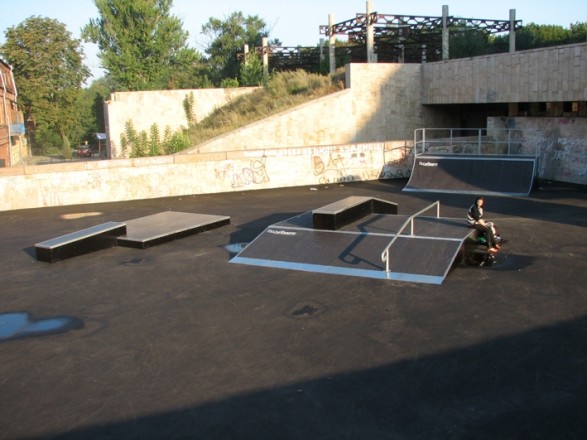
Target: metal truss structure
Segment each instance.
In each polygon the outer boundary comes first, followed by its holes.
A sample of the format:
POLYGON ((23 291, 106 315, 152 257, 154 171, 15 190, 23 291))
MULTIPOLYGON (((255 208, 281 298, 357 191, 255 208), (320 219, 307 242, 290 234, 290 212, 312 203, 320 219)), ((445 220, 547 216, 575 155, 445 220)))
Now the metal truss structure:
MULTIPOLYGON (((268 46, 264 47, 253 47, 254 53, 261 57, 268 54, 268 66, 270 71, 283 71, 301 69, 311 72, 319 72, 322 61, 325 55, 322 53, 323 49, 319 47, 303 47, 268 46)), ((238 61, 243 61, 246 55, 240 52, 237 56, 238 61)))
MULTIPOLYGON (((353 19, 338 23, 332 26, 320 26, 320 33, 327 36, 336 35, 346 35, 350 45, 366 47, 367 26, 372 24, 375 43, 375 51, 380 61, 386 61, 421 62, 423 58, 429 61, 438 61, 441 57, 443 22, 443 16, 434 16, 396 15, 372 13, 368 14, 359 14, 353 19)), ((464 32, 477 31, 486 34, 498 34, 510 31, 510 20, 504 20, 466 18, 447 16, 445 25, 451 34, 464 32)), ((514 31, 522 26, 522 20, 515 20, 514 25, 514 31)))
MULTIPOLYGON (((379 62, 397 62, 418 63, 426 61, 439 61, 442 57, 442 34, 445 26, 451 34, 469 32, 479 32, 490 35, 510 32, 510 20, 466 18, 447 16, 445 25, 442 16, 397 15, 372 13, 370 14, 356 14, 356 18, 337 23, 331 26, 326 25, 320 26, 320 34, 328 36, 347 35, 349 44, 336 46, 337 59, 346 62, 367 62, 367 27, 373 25, 374 49, 379 62)), ((311 71, 318 71, 327 50, 319 47, 257 47, 252 49, 259 55, 268 54, 270 70, 282 70, 303 69, 311 71)), ((522 20, 515 20, 514 31, 522 26, 522 20)), ((239 59, 244 59, 244 54, 239 54, 239 59)))

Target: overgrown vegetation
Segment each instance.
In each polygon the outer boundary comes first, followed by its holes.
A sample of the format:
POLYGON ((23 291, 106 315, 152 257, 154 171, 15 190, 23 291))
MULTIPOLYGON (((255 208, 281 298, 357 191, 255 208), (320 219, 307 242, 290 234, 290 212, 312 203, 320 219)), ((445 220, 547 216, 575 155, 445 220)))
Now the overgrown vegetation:
POLYGON ((335 92, 344 89, 344 84, 340 79, 340 75, 326 76, 311 73, 301 70, 276 73, 270 77, 266 85, 251 94, 241 96, 230 103, 216 110, 207 117, 189 129, 189 137, 193 146, 256 121, 309 101, 335 92))

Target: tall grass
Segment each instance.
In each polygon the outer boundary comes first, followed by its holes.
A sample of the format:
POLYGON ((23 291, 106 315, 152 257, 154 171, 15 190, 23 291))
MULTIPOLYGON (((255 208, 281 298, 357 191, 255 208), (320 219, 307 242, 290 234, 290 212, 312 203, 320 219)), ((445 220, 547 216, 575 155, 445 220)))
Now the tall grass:
POLYGON ((251 123, 270 116, 287 109, 343 89, 344 84, 339 73, 332 76, 325 76, 306 72, 301 70, 290 72, 282 72, 272 75, 266 85, 253 93, 241 96, 223 107, 217 109, 203 120, 189 128, 189 138, 193 146, 251 123))

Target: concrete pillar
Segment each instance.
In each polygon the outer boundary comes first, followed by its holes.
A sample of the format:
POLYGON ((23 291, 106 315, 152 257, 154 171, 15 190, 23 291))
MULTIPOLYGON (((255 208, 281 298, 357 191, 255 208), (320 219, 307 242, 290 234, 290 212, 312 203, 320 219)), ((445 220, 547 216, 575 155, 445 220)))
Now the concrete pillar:
POLYGON ((510 9, 509 12, 509 52, 511 53, 515 52, 515 14, 516 10, 514 9, 510 9))
POLYGON ((320 38, 319 47, 319 61, 321 66, 325 59, 324 52, 324 42, 325 44, 324 38, 320 38))
POLYGON ((371 17, 370 16, 372 12, 372 0, 367 0, 366 5, 367 32, 366 36, 367 54, 367 63, 372 63, 376 62, 375 58, 374 45, 374 25, 371 21, 371 17))
POLYGON ((266 37, 262 37, 262 46, 263 54, 262 58, 263 62, 263 77, 265 84, 268 80, 269 72, 268 60, 269 62, 269 57, 268 38, 266 37))
POLYGON ((248 44, 244 44, 243 48, 244 56, 244 60, 245 66, 248 62, 249 54, 249 46, 248 44))
POLYGON ((449 38, 448 21, 448 17, 449 9, 448 5, 443 5, 442 8, 442 60, 449 60, 449 38))
POLYGON ((335 50, 335 44, 336 36, 334 32, 334 15, 329 13, 329 23, 328 27, 329 31, 328 30, 329 40, 329 51, 330 73, 333 75, 336 69, 335 50))

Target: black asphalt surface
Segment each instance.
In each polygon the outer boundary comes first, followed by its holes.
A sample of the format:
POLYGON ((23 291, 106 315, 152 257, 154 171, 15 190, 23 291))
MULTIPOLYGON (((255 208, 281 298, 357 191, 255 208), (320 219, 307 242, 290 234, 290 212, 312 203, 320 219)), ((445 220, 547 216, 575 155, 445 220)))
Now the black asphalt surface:
POLYGON ((0 280, 0 439, 582 439, 587 438, 587 191, 583 188, 561 188, 555 185, 535 189, 529 197, 486 197, 486 215, 500 226, 504 237, 510 239, 492 267, 455 266, 442 285, 419 284, 276 269, 229 263, 238 251, 270 225, 352 195, 376 197, 399 203, 399 214, 411 214, 440 199, 442 217, 463 217, 474 196, 406 193, 402 180, 241 192, 105 204, 0 212, 0 280), (34 243, 108 221, 122 221, 167 211, 231 216, 231 225, 146 249, 116 247, 51 264, 34 259, 34 243))

